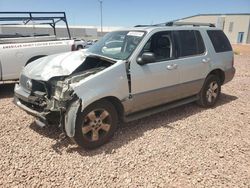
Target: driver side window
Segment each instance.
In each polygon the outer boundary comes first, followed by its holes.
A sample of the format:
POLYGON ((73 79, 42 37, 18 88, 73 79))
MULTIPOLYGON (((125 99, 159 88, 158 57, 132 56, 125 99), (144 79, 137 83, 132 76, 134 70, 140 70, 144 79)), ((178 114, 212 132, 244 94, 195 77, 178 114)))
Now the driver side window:
POLYGON ((144 47, 140 55, 141 55, 146 52, 149 52, 154 54, 155 58, 155 62, 164 61, 172 58, 173 56, 173 45, 170 31, 162 31, 164 32, 159 32, 154 34, 148 41, 144 47))

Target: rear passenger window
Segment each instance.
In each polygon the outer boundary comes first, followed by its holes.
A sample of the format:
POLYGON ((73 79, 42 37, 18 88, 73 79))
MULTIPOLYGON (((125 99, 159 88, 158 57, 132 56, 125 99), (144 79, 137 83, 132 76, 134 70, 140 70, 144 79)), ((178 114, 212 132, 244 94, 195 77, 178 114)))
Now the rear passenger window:
POLYGON ((176 31, 175 34, 178 45, 178 47, 179 57, 183 57, 197 55, 201 54, 205 52, 205 48, 203 40, 199 31, 189 30, 179 30, 181 31, 176 31))
POLYGON ((223 32, 224 31, 218 30, 208 30, 207 32, 210 39, 213 45, 215 50, 217 53, 221 52, 232 51, 232 48, 230 43, 228 39, 223 32))

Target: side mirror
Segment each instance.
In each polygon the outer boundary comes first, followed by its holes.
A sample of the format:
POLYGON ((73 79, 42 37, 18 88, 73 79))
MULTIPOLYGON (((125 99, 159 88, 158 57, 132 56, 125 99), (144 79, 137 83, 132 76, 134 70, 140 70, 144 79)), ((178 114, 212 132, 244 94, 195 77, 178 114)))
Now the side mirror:
POLYGON ((146 52, 142 54, 142 56, 137 58, 137 62, 139 65, 143 65, 154 62, 155 61, 155 57, 154 53, 150 52, 146 52))

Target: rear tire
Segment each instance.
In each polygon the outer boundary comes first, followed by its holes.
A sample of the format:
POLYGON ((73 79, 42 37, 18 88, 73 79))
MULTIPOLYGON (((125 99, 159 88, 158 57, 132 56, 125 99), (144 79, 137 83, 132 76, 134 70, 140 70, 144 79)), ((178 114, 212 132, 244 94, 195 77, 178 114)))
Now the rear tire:
POLYGON ((204 84, 201 90, 198 95, 199 97, 199 98, 197 102, 201 107, 207 108, 211 107, 215 105, 220 95, 221 91, 221 83, 219 78, 215 75, 209 75, 206 79, 204 84))
POLYGON ((106 143, 112 138, 114 134, 116 129, 117 129, 118 117, 116 110, 112 103, 106 100, 102 100, 94 103, 87 107, 83 112, 79 112, 76 121, 75 134, 74 139, 77 144, 86 149, 93 149, 98 147, 106 143))

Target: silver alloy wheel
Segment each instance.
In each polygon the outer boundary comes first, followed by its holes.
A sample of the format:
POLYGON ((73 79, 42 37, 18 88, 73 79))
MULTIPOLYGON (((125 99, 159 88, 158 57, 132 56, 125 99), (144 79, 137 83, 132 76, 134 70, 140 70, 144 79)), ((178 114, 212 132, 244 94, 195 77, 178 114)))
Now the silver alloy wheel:
POLYGON ((111 127, 110 122, 111 118, 109 113, 106 110, 102 109, 97 109, 99 110, 94 110, 87 114, 84 119, 84 123, 82 127, 82 131, 83 135, 91 141, 98 141, 99 139, 107 134, 111 127))
POLYGON ((211 82, 208 89, 206 93, 206 97, 208 102, 211 103, 217 98, 218 94, 218 89, 219 87, 216 81, 212 81, 214 82, 211 82))

